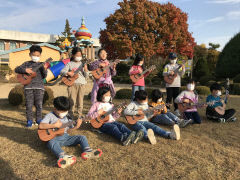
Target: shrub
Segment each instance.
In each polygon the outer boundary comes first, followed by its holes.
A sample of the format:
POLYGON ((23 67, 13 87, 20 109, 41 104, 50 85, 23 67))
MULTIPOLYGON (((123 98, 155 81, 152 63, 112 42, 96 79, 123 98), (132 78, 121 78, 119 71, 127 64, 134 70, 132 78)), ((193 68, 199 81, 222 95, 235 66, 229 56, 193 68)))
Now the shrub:
POLYGON ((240 83, 240 74, 238 74, 238 75, 234 77, 233 82, 236 83, 240 83))
MULTIPOLYGON (((198 94, 203 95, 208 95, 212 92, 210 92, 210 88, 206 86, 196 86, 196 90, 198 94)), ((180 91, 182 91, 187 90, 186 86, 182 86, 180 89, 180 91)))
MULTIPOLYGON (((10 92, 8 96, 8 100, 10 104, 14 106, 25 105, 25 98, 23 85, 16 85, 10 92)), ((48 105, 52 104, 54 97, 53 91, 49 87, 45 87, 45 91, 43 99, 43 103, 44 105, 48 105)))
POLYGON ((204 85, 208 85, 208 82, 212 80, 215 80, 215 78, 211 76, 204 76, 200 77, 199 81, 201 85, 206 86, 204 85))
POLYGON ((240 95, 240 83, 234 83, 233 86, 233 94, 238 95, 240 95))
POLYGON ((116 94, 115 98, 118 99, 131 99, 132 91, 131 89, 121 89, 117 91, 116 94))

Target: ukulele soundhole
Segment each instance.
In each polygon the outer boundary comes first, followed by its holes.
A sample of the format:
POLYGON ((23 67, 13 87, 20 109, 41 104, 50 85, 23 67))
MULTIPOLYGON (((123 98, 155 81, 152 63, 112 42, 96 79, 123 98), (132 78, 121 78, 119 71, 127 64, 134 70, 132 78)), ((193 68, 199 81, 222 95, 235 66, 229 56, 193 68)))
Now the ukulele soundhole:
POLYGON ((101 115, 101 119, 104 119, 105 117, 105 115, 101 115))

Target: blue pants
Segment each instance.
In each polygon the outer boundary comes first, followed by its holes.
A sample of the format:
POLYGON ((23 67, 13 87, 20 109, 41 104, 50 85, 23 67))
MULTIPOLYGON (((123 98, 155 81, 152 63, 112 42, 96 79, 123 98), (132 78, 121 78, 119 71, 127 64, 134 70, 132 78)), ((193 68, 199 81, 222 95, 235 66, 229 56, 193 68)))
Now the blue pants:
POLYGON ((145 90, 145 87, 143 86, 136 86, 132 85, 132 96, 131 100, 133 101, 135 96, 135 92, 141 90, 145 90))
POLYGON ((151 121, 155 123, 157 123, 165 125, 171 125, 178 124, 180 119, 172 113, 170 112, 166 112, 168 113, 158 115, 154 117, 153 117, 151 121))
POLYGON ((55 137, 55 138, 47 142, 47 145, 50 150, 59 158, 60 154, 64 152, 61 148, 63 146, 75 146, 79 144, 80 144, 82 151, 83 151, 88 148, 89 148, 89 145, 86 137, 81 135, 71 136, 66 133, 64 135, 55 137))
POLYGON ((186 119, 191 119, 195 122, 193 123, 201 124, 201 119, 198 113, 199 112, 194 111, 196 112, 184 112, 184 115, 186 119))
POLYGON ((148 129, 152 129, 156 134, 161 136, 164 137, 168 138, 170 133, 171 132, 168 132, 162 129, 158 126, 148 121, 138 121, 136 124, 132 125, 132 129, 135 131, 143 130, 144 132, 144 137, 145 139, 149 138, 147 136, 147 131, 148 129))
POLYGON ((123 124, 116 121, 115 122, 107 123, 104 124, 98 129, 102 132, 112 136, 121 141, 123 141, 131 132, 131 130, 129 129, 123 124))

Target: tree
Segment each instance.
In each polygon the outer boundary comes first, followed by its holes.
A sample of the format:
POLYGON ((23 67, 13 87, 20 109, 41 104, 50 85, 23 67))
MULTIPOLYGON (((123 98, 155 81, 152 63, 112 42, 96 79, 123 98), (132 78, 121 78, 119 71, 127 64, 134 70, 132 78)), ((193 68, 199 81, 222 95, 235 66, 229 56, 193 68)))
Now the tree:
POLYGON ((202 78, 201 77, 210 75, 207 61, 206 57, 200 57, 197 63, 196 64, 196 65, 193 71, 193 76, 198 79, 202 78))
POLYGON ((193 64, 193 69, 194 69, 199 59, 200 61, 201 57, 202 59, 206 59, 208 54, 208 49, 207 49, 205 44, 200 44, 202 45, 197 45, 194 47, 194 51, 193 64))
POLYGON ((240 33, 238 33, 227 43, 222 51, 219 56, 217 63, 216 69, 216 73, 217 77, 224 78, 232 78, 239 74, 240 70, 240 33))
POLYGON ((193 50, 195 43, 191 33, 188 30, 188 26, 187 22, 188 16, 178 8, 171 3, 161 4, 147 0, 122 0, 124 1, 117 4, 121 7, 104 20, 106 24, 106 28, 100 30, 100 41, 102 45, 108 52, 110 58, 126 58, 138 53, 143 54, 148 59, 154 55, 165 57, 169 54, 168 53, 173 51, 184 56, 193 57, 193 50))
POLYGON ((209 43, 209 47, 210 45, 209 50, 217 50, 220 46, 220 44, 209 43))
POLYGON ((70 37, 71 37, 72 33, 71 32, 72 27, 71 29, 68 19, 66 19, 65 27, 63 32, 61 32, 62 35, 57 37, 59 38, 56 40, 57 47, 58 45, 60 47, 62 42, 67 38, 70 42, 72 41, 70 37))

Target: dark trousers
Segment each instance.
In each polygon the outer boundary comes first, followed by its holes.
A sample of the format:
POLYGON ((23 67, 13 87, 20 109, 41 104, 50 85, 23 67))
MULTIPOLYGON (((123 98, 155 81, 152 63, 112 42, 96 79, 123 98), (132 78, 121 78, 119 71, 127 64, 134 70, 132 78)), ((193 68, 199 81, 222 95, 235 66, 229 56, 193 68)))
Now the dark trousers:
POLYGON ((26 114, 27 120, 29 120, 33 121, 33 114, 32 110, 33 104, 36 108, 36 121, 38 121, 42 120, 42 106, 43 102, 44 90, 40 89, 26 89, 24 90, 26 102, 26 114))
MULTIPOLYGON (((168 87, 167 89, 166 87, 167 95, 166 103, 170 103, 171 105, 172 100, 174 103, 174 101, 179 94, 180 92, 180 87, 168 87)), ((175 102, 174 105, 174 110, 178 109, 178 106, 175 102)))
POLYGON ((220 115, 220 114, 216 112, 214 108, 208 106, 206 110, 206 116, 209 117, 209 116, 213 118, 211 119, 214 119, 218 120, 220 118, 225 118, 223 119, 227 120, 233 117, 236 112, 235 109, 231 109, 225 110, 225 114, 224 115, 220 115))
POLYGON ((184 112, 184 116, 186 117, 183 117, 187 119, 191 119, 195 122, 193 123, 200 124, 201 123, 201 119, 198 113, 199 112, 194 111, 196 112, 184 112))

